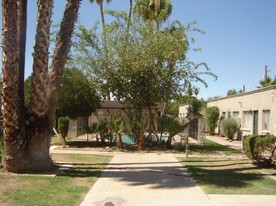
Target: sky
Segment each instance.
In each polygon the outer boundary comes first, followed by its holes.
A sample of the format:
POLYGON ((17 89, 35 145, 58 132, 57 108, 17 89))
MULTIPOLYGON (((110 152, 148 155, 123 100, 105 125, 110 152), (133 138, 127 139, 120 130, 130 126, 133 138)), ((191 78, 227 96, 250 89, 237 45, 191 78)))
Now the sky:
MULTIPOLYGON (((200 84, 195 84, 201 89, 198 97, 206 99, 216 96, 226 96, 228 90, 233 89, 239 90, 245 87, 245 91, 252 91, 259 85, 259 81, 263 78, 265 65, 267 65, 269 70, 269 76, 274 77, 276 73, 276 0, 170 0, 173 7, 172 13, 166 24, 175 20, 179 20, 185 25, 193 21, 197 22, 196 26, 205 32, 205 34, 189 33, 188 37, 194 37, 197 42, 192 46, 202 48, 202 52, 188 52, 188 58, 197 63, 206 62, 212 72, 218 76, 217 81, 207 76, 202 77, 209 83, 207 88, 200 84)), ((28 9, 27 38, 25 74, 26 77, 30 75, 32 70, 32 58, 36 21, 36 0, 28 0, 28 9)), ((78 21, 88 27, 92 27, 95 21, 100 19, 100 11, 99 7, 96 3, 90 4, 88 0, 83 0, 81 5, 79 17, 78 21)), ((53 24, 60 23, 65 6, 65 0, 55 0, 52 19, 53 24)), ((114 0, 108 4, 104 4, 104 8, 108 9, 129 11, 129 0, 114 0)), ((2 69, 2 61, 0 65, 2 69)), ((2 18, 0 24, 1 26, 2 18)))

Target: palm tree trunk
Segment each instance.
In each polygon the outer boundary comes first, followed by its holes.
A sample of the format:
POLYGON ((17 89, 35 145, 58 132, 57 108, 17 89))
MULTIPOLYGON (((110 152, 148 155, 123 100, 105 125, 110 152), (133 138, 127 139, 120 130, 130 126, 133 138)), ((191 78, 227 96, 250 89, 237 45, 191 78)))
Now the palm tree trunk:
POLYGON ((19 73, 17 35, 17 27, 14 25, 17 25, 17 0, 2 0, 2 73, 3 77, 2 96, 3 129, 4 137, 4 152, 2 161, 4 169, 11 172, 15 172, 20 170, 25 167, 27 163, 26 158, 25 142, 24 133, 22 132, 22 128, 20 128, 20 112, 19 91, 18 93, 19 88, 18 79, 19 73))
POLYGON ((48 109, 47 93, 48 81, 48 68, 50 37, 51 15, 52 17, 53 0, 38 0, 37 24, 35 40, 34 53, 32 80, 32 93, 30 105, 30 113, 28 119, 29 123, 26 128, 26 135, 28 138, 28 156, 30 163, 27 169, 34 170, 38 170, 49 169, 52 165, 50 160, 49 151, 49 147, 47 147, 50 141, 50 133, 48 125, 47 109, 48 109))
POLYGON ((59 92, 66 59, 68 55, 71 45, 71 38, 74 29, 74 25, 76 21, 78 16, 78 12, 81 0, 67 0, 66 9, 65 9, 63 18, 58 36, 51 67, 50 69, 49 86, 48 94, 49 102, 48 114, 49 118, 49 127, 52 128, 54 124, 55 120, 56 107, 58 96, 58 92, 59 92))
POLYGON ((19 99, 20 103, 19 107, 21 116, 20 119, 20 128, 22 128, 23 136, 25 136, 25 116, 24 95, 24 82, 25 62, 25 58, 26 42, 27 14, 27 0, 19 0, 18 3, 18 20, 17 24, 18 28, 17 29, 18 33, 17 37, 18 49, 19 69, 18 81, 19 83, 19 99))

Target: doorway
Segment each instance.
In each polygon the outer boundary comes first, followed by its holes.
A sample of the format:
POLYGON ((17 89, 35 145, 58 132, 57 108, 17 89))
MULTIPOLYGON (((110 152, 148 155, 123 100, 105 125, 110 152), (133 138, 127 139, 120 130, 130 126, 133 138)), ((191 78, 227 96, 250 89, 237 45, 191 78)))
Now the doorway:
POLYGON ((253 134, 258 134, 258 111, 253 111, 253 134))

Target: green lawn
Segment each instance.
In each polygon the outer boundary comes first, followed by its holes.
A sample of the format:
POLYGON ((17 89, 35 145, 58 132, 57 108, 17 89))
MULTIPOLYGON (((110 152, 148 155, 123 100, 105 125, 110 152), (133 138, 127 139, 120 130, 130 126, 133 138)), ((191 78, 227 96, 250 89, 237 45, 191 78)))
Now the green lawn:
POLYGON ((7 206, 28 206, 32 205, 39 206, 58 206, 62 205, 71 206, 78 206, 91 187, 95 182, 112 157, 111 156, 93 155, 56 155, 56 154, 51 157, 56 161, 64 162, 67 164, 72 164, 73 167, 58 173, 57 176, 37 175, 14 175, 0 174, 0 205, 7 206))
POLYGON ((189 150, 190 148, 191 153, 208 154, 219 154, 223 153, 226 155, 238 155, 242 154, 242 152, 231 148, 227 146, 221 145, 212 141, 206 139, 204 145, 200 145, 194 144, 196 145, 190 145, 189 150))
POLYGON ((275 174, 275 170, 264 169, 260 169, 253 165, 250 160, 235 158, 237 159, 229 158, 225 158, 204 157, 200 158, 181 158, 180 160, 183 165, 187 167, 189 171, 202 189, 208 194, 238 194, 259 195, 263 194, 268 195, 276 195, 276 180, 272 179, 263 174, 275 174))

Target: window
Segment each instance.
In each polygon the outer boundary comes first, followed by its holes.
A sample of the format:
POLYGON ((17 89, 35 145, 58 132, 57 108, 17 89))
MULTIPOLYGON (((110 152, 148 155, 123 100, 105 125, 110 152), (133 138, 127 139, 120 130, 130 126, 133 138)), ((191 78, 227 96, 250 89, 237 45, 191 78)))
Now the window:
POLYGON ((232 118, 236 120, 237 122, 239 118, 239 112, 233 112, 232 118))
POLYGON ((262 115, 262 130, 269 130, 270 115, 270 110, 263 110, 262 115))
POLYGON ((251 116, 251 112, 249 111, 244 111, 243 114, 243 128, 248 129, 250 130, 251 126, 250 127, 251 116))
POLYGON ((232 118, 236 120, 240 126, 241 122, 241 121, 239 117, 239 113, 240 112, 234 111, 232 115, 232 118))

